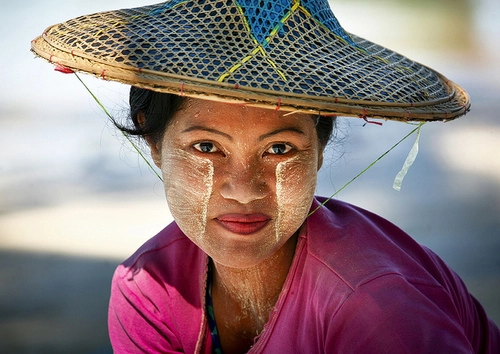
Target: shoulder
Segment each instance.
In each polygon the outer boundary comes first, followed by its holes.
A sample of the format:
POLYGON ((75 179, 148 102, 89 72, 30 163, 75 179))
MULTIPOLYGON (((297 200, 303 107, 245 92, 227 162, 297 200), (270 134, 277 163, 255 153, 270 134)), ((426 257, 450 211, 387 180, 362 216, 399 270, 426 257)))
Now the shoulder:
POLYGON ((346 350, 357 346, 360 353, 378 343, 384 348, 412 348, 403 346, 404 341, 423 350, 421 338, 426 338, 427 343, 438 348, 455 348, 458 352, 478 347, 485 342, 489 331, 498 332, 495 326, 491 325, 480 306, 469 293, 465 285, 456 273, 450 268, 433 252, 415 241, 398 227, 381 217, 355 206, 338 201, 329 201, 309 218, 305 239, 307 255, 301 279, 317 279, 312 296, 333 299, 330 308, 325 306, 321 311, 328 314, 331 321, 330 329, 344 328, 342 332, 329 332, 325 338, 336 338, 338 345, 346 343, 346 350))
POLYGON ((443 288, 438 286, 412 284, 399 274, 385 274, 364 283, 359 286, 348 296, 344 300, 335 314, 330 320, 327 337, 328 346, 335 347, 341 351, 348 351, 368 353, 385 352, 413 352, 417 353, 438 352, 469 353, 473 351, 472 340, 465 332, 460 319, 449 296, 443 288))
POLYGON ((309 254, 344 279, 348 286, 354 289, 361 284, 385 274, 397 274, 402 276, 410 282, 433 285, 439 285, 442 277, 450 271, 443 263, 438 261, 438 257, 425 247, 419 244, 400 228, 382 217, 363 209, 340 201, 330 200, 308 219, 308 229, 307 242, 309 254))
MULTIPOLYGON (((126 270, 129 276, 141 270, 145 270, 151 273, 157 273, 159 272, 168 274, 172 270, 179 268, 183 269, 183 264, 191 262, 202 261, 203 257, 203 252, 188 238, 184 235, 174 221, 146 242, 131 256, 122 263, 123 270, 126 270)), ((172 277, 179 272, 172 272, 172 277)))
MULTIPOLYGON (((336 284, 337 289, 342 289, 342 298, 338 298, 338 309, 346 304, 352 304, 353 311, 361 306, 367 305, 372 310, 378 308, 401 310, 401 316, 408 309, 419 307, 418 311, 423 312, 422 307, 430 311, 440 308, 456 321, 474 322, 469 316, 475 312, 473 302, 467 289, 459 277, 434 253, 414 240, 398 227, 381 217, 370 212, 349 204, 337 201, 330 201, 308 220, 307 249, 307 266, 303 274, 316 273, 316 277, 323 279, 323 283, 336 284), (407 305, 415 302, 413 307, 407 305)), ((323 292, 329 292, 328 287, 324 287, 323 292)))
POLYGON ((402 279, 413 287, 421 289, 425 293, 432 293, 431 289, 440 288, 447 292, 457 302, 461 299, 470 297, 465 285, 455 272, 442 261, 436 254, 426 247, 418 243, 398 227, 385 219, 370 212, 349 204, 338 201, 330 201, 316 213, 312 215, 308 221, 307 250, 309 257, 319 263, 336 277, 340 278, 350 290, 355 290, 362 285, 389 275, 402 279))
POLYGON ((174 222, 147 242, 116 269, 112 282, 108 321, 110 337, 114 348, 124 352, 135 352, 133 348, 140 352, 146 351, 151 352, 194 352, 198 339, 203 327, 203 294, 207 261, 206 257, 180 230, 174 222))
POLYGON ((188 301, 194 303, 200 303, 200 286, 205 280, 207 259, 204 253, 190 240, 185 236, 175 223, 172 223, 138 249, 133 255, 118 266, 113 277, 113 289, 119 289, 122 295, 140 296, 153 303, 168 296, 171 301, 188 301))

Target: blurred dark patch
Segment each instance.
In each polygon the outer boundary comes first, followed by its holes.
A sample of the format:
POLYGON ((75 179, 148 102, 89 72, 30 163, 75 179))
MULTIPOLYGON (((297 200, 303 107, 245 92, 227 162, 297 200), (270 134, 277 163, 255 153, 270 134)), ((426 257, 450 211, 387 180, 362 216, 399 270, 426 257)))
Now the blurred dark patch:
POLYGON ((89 354, 98 354, 111 353, 107 330, 107 310, 111 277, 118 262, 106 260, 77 257, 9 251, 0 251, 0 331, 2 339, 0 343, 0 352, 13 354, 36 353, 56 354, 60 353, 89 354))

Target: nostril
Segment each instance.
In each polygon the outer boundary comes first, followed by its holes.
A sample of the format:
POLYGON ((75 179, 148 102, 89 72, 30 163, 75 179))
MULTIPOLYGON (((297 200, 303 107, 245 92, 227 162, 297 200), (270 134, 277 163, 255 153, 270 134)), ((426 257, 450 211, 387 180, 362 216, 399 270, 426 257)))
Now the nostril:
POLYGON ((224 182, 221 186, 220 194, 226 199, 236 200, 240 203, 246 204, 256 200, 262 199, 266 197, 269 189, 266 181, 263 179, 261 174, 256 175, 252 173, 251 175, 242 171, 238 173, 234 173, 227 176, 224 182))

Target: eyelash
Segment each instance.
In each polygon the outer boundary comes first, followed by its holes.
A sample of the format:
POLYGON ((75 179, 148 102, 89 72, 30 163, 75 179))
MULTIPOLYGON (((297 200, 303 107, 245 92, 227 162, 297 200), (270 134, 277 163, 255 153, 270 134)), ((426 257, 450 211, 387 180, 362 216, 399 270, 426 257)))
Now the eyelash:
POLYGON ((266 153, 272 155, 277 155, 279 156, 288 154, 288 153, 294 149, 294 147, 289 144, 285 143, 273 143, 266 151, 266 153), (285 147, 285 151, 280 153, 275 153, 277 152, 272 151, 273 147, 277 147, 278 146, 282 147, 281 146, 285 147))
MULTIPOLYGON (((264 155, 271 155, 280 156, 285 155, 291 152, 295 148, 291 145, 286 143, 273 143, 270 147, 265 150, 264 155), (280 149, 281 152, 276 152, 272 149, 279 147, 284 147, 284 151, 280 149)), ((199 152, 205 154, 212 154, 217 153, 222 151, 218 148, 215 143, 208 141, 202 141, 192 145, 193 148, 199 152), (208 147, 211 151, 206 151, 208 147)))
POLYGON ((202 141, 192 145, 193 147, 193 148, 202 153, 206 153, 207 154, 219 152, 220 150, 214 143, 207 141, 202 141), (207 147, 205 146, 210 145, 211 145, 211 148, 216 150, 210 151, 205 151, 203 150, 203 146, 207 147))

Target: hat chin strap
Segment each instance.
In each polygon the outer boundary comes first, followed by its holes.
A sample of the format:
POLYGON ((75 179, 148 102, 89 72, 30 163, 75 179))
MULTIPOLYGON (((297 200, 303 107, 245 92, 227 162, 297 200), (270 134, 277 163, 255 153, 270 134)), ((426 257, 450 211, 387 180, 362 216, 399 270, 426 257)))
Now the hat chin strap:
MULTIPOLYGON (((417 138, 414 147, 417 146, 417 151, 415 152, 413 147, 408 156, 407 160, 411 161, 405 169, 403 177, 409 169, 411 165, 415 159, 418 151, 418 142, 420 134, 420 128, 427 122, 420 122, 417 127, 412 130, 406 135, 376 159, 349 181, 329 197, 316 208, 309 213, 308 217, 312 215, 329 201, 345 189, 352 183, 387 155, 404 141, 408 138, 415 133, 417 133, 417 138)), ((398 180, 402 183, 402 178, 398 180)), ((395 178, 398 179, 398 177, 395 178)))

